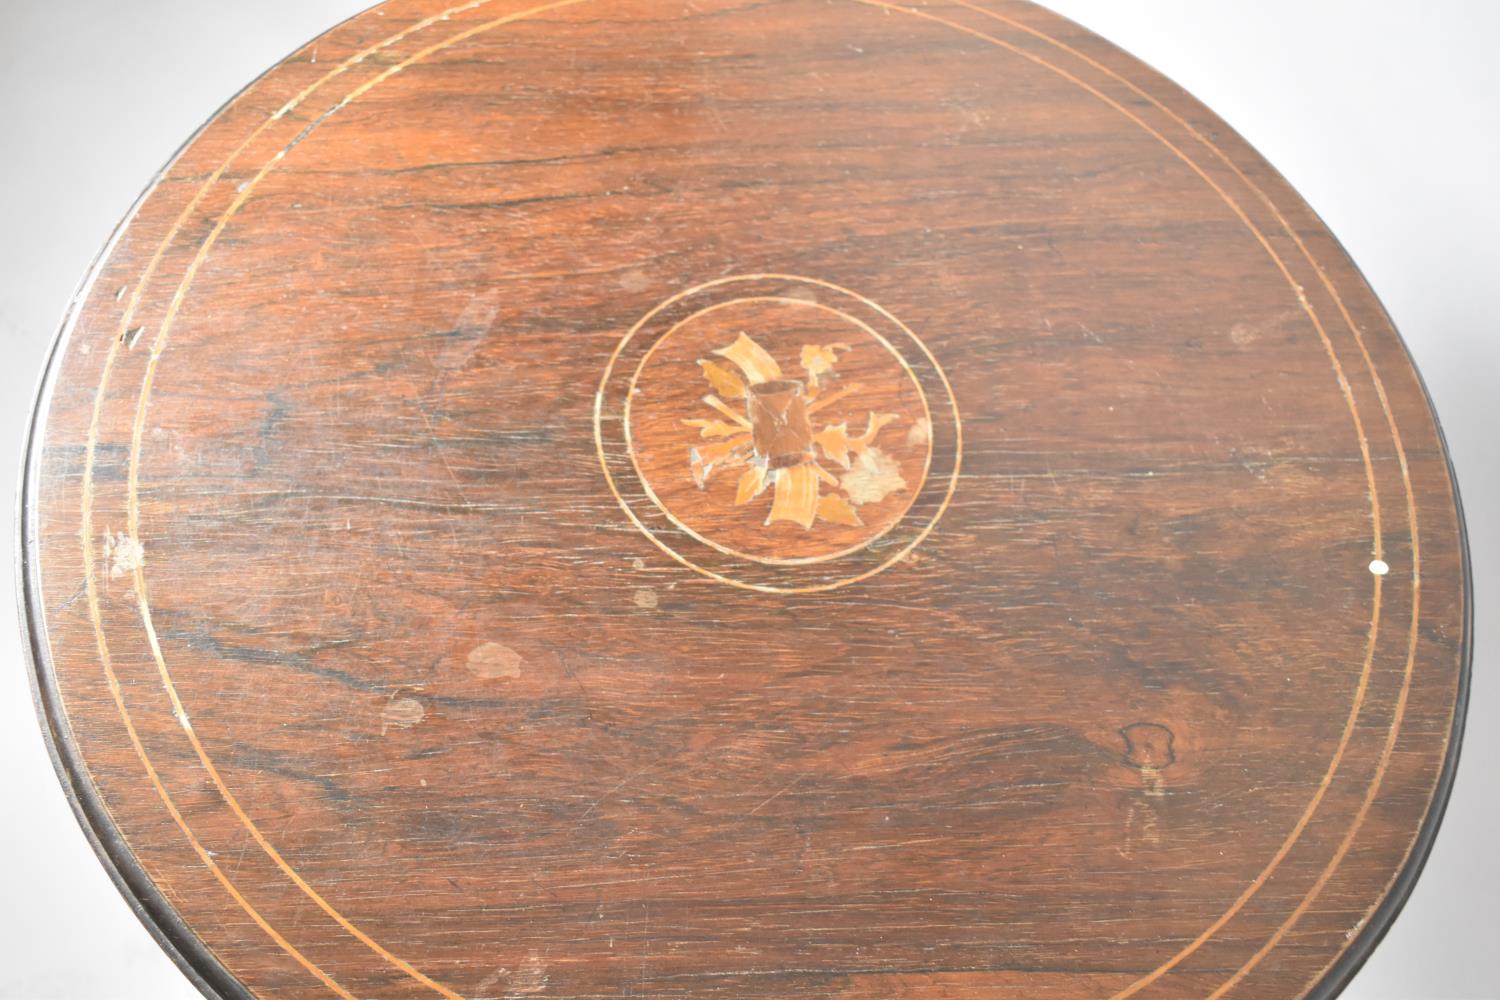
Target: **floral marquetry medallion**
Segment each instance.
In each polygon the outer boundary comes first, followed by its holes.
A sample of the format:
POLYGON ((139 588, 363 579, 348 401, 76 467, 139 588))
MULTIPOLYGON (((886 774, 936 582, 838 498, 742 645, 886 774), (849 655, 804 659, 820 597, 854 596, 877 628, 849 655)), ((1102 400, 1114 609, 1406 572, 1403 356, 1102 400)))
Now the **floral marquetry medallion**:
MULTIPOLYGON (((843 341, 803 345, 800 354, 806 379, 785 378, 777 361, 752 338, 741 332, 733 344, 712 352, 731 360, 743 375, 735 375, 710 358, 698 360, 707 381, 731 400, 744 400, 744 414, 736 413, 714 392, 701 401, 728 419, 683 420, 713 442, 692 447, 689 456, 695 483, 703 490, 716 467, 743 468, 736 485, 734 505, 744 505, 772 487, 773 503, 765 525, 787 520, 809 529, 818 521, 863 528, 857 505, 880 502, 909 488, 900 464, 874 444, 878 432, 899 419, 897 414, 870 412, 864 433, 851 437, 847 420, 813 431, 813 414, 865 389, 860 382, 834 388, 833 367, 840 353, 852 349, 843 341), (834 476, 819 462, 819 456, 848 470, 842 479, 834 476)), ((924 415, 913 420, 907 443, 924 449, 930 440, 930 419, 924 415)), ((771 300, 775 306, 796 300, 771 300)))
POLYGON ((917 335, 881 306, 853 292, 811 279, 767 275, 732 278, 702 286, 662 304, 625 337, 611 365, 600 396, 599 437, 606 472, 631 517, 666 551, 694 568, 732 583, 770 590, 827 589, 869 575, 899 560, 931 530, 952 492, 959 460, 959 418, 944 374, 917 335))

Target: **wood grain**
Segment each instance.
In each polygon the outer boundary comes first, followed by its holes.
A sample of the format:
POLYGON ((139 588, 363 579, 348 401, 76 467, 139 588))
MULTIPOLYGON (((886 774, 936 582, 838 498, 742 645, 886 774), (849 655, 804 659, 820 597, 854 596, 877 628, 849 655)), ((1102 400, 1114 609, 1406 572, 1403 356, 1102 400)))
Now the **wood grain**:
POLYGON ((180 152, 100 258, 58 341, 32 433, 24 489, 24 594, 44 731, 100 856, 186 971, 211 995, 389 997, 1287 997, 1336 993, 1395 915, 1430 845, 1453 772, 1467 683, 1470 614, 1461 519, 1439 431, 1417 375, 1379 303, 1310 208, 1241 139, 1179 89, 1080 28, 1023 2, 514 0, 396 0, 339 26, 254 83, 180 152))

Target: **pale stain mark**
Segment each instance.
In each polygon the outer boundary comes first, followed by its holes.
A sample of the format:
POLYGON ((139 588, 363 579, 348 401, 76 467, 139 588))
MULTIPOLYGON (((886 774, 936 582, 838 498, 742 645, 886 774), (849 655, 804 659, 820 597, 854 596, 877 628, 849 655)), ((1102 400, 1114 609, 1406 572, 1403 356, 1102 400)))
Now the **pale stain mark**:
POLYGON ((521 966, 511 977, 507 985, 508 995, 531 995, 543 992, 548 985, 549 977, 539 952, 533 949, 521 966))
POLYGON ((493 328, 499 309, 499 292, 492 289, 470 298, 456 320, 453 328, 434 360, 437 367, 449 371, 460 369, 466 365, 493 328))
POLYGON ((545 991, 550 980, 545 965, 537 949, 532 949, 525 960, 514 971, 503 966, 496 969, 478 984, 475 1000, 496 996, 489 991, 501 985, 504 991, 499 995, 505 998, 536 995, 545 991))
POLYGON ((924 417, 915 421, 909 430, 906 439, 907 443, 912 446, 922 446, 928 444, 931 440, 932 423, 930 419, 924 417))
POLYGON ((1116 851, 1127 859, 1134 858, 1136 845, 1143 842, 1150 847, 1159 846, 1162 840, 1159 829, 1156 807, 1150 802, 1138 800, 1132 802, 1126 817, 1124 845, 1116 851))
POLYGON ((659 604, 659 599, 655 590, 650 588, 639 588, 634 591, 633 600, 634 604, 639 608, 647 610, 655 610, 659 604))
POLYGON ((425 708, 417 699, 409 697, 397 697, 388 702, 382 711, 382 719, 385 726, 396 726, 407 730, 419 723, 425 718, 425 708))
POLYGON ((650 286, 650 281, 645 272, 639 269, 633 269, 624 273, 619 280, 619 284, 625 291, 634 293, 643 291, 650 286))
POLYGON ((789 290, 784 293, 785 297, 797 300, 816 304, 819 300, 815 291, 808 287, 800 285, 789 290))
POLYGON ((144 564, 144 549, 142 543, 123 532, 116 532, 112 535, 106 531, 103 554, 104 561, 109 565, 109 577, 116 579, 129 575, 144 564))
POLYGON ((1274 335, 1288 322, 1302 315, 1301 310, 1293 309, 1257 323, 1241 322, 1233 325, 1228 332, 1228 338, 1236 346, 1247 347, 1265 335, 1274 335))
POLYGON ((1157 847, 1161 842, 1158 807, 1155 800, 1166 797, 1166 787, 1162 772, 1176 761, 1175 736, 1169 728, 1161 724, 1140 722, 1126 726, 1119 731, 1125 745, 1124 763, 1139 770, 1145 798, 1132 801, 1126 817, 1125 847, 1118 852, 1129 859, 1137 842, 1157 847))
POLYGON ((850 471, 840 478, 839 483, 851 503, 857 505, 880 502, 892 493, 907 489, 908 485, 901 473, 898 463, 873 444, 859 455, 850 471))
POLYGON ((1229 332, 1230 341, 1238 346, 1247 346, 1257 340, 1258 332, 1252 325, 1242 323, 1234 325, 1229 332))
POLYGON ((513 649, 496 642, 486 642, 471 650, 466 661, 468 669, 478 677, 486 679, 507 679, 520 677, 526 660, 513 649))

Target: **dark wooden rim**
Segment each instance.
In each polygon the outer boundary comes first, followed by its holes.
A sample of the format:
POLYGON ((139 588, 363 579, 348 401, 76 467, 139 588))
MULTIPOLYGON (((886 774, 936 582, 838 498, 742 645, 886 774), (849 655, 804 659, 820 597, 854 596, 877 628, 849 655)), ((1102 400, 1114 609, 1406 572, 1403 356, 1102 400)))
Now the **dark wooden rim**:
MULTIPOLYGON (((1430 856, 1447 811, 1461 757, 1462 742, 1470 699, 1475 625, 1473 571, 1466 517, 1457 474, 1444 430, 1429 387, 1396 323, 1359 265, 1320 213, 1253 143, 1241 136, 1243 142, 1308 209, 1369 291, 1370 297, 1395 335, 1417 381, 1423 399, 1432 418, 1450 485, 1458 528, 1458 547, 1461 564, 1463 605, 1459 654, 1459 674, 1452 724, 1443 765, 1411 849, 1387 891, 1355 938, 1326 969, 1306 994, 1306 1000, 1332 1000, 1347 988, 1400 916, 1430 856)), ((1120 47, 1115 46, 1162 79, 1172 80, 1149 62, 1120 47)), ((1051 12, 1070 24, 1079 23, 1051 12)))
MULTIPOLYGON (((72 294, 52 340, 34 392, 19 470, 15 512, 15 573, 20 634, 28 666, 28 680, 46 749, 70 807, 92 849, 125 901, 156 942, 196 988, 212 1000, 255 1000, 253 993, 225 967, 182 918, 141 865, 110 818, 77 755, 77 745, 62 713, 47 645, 42 636, 45 626, 35 577, 37 545, 32 527, 39 447, 46 428, 45 410, 58 370, 57 361, 76 324, 79 309, 113 248, 140 208, 179 157, 230 106, 307 45, 383 4, 375 2, 290 50, 214 110, 153 175, 111 233, 72 294)), ((1337 998, 1352 981, 1402 912, 1429 858, 1449 806, 1460 759, 1471 690, 1474 630, 1473 571, 1466 520, 1457 475, 1432 395, 1403 338, 1372 287, 1369 292, 1397 336, 1434 422, 1451 488, 1457 522, 1463 598, 1458 686, 1445 758, 1422 823, 1404 863, 1363 928, 1305 994, 1311 1000, 1337 998)), ((1328 225, 1322 226, 1363 280, 1363 273, 1328 225)), ((1313 212, 1309 202, 1277 171, 1277 176, 1313 212)), ((1122 52, 1165 79, 1152 65, 1121 48, 1122 52)))
POLYGON ((254 1000, 249 990, 231 975, 189 927, 140 865, 100 802, 97 790, 78 760, 76 744, 59 704, 59 696, 43 631, 44 625, 37 598, 36 545, 30 522, 35 509, 32 495, 38 447, 45 425, 44 407, 57 371, 56 361, 76 319, 76 308, 94 282, 99 267, 138 208, 160 178, 160 171, 117 227, 71 299, 63 325, 54 336, 34 398, 23 454, 17 494, 15 575, 17 583, 21 637, 28 663, 28 681, 46 749, 72 811, 96 856, 135 915, 182 973, 207 997, 228 1000, 254 1000))
MULTIPOLYGON (((1428 387, 1395 324, 1391 322, 1431 413, 1450 481, 1458 528, 1458 544, 1462 570, 1462 592, 1463 602, 1458 685, 1446 755, 1424 819, 1408 856, 1385 895, 1355 939, 1324 972, 1321 979, 1307 994, 1309 1000, 1331 1000, 1346 988, 1373 953, 1404 908, 1428 860, 1446 814, 1460 761, 1462 741, 1470 699, 1474 633, 1473 570, 1465 513, 1456 472, 1442 425, 1428 387)), ((1372 299, 1379 300, 1371 288, 1372 299)))
POLYGON ((58 371, 57 361, 76 324, 79 311, 116 243, 175 162, 228 108, 306 46, 382 4, 377 0, 354 14, 331 25, 291 49, 226 99, 181 143, 151 177, 118 222, 71 295, 50 344, 33 395, 19 469, 14 520, 15 570, 20 635, 28 666, 28 681, 46 750, 73 813, 97 858, 136 917, 186 978, 209 1000, 256 1000, 250 990, 225 967, 185 921, 145 871, 110 818, 77 755, 77 746, 60 706, 51 660, 42 634, 45 627, 35 574, 37 547, 31 523, 36 508, 32 496, 40 443, 46 430, 45 407, 58 371))

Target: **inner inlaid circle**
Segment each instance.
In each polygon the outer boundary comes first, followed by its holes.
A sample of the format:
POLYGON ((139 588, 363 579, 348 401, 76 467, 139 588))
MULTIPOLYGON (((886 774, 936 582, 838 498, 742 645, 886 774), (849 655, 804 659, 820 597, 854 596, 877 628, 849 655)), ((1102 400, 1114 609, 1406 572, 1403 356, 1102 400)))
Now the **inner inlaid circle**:
POLYGON ((626 428, 632 461, 653 500, 677 526, 718 550, 765 562, 815 562, 843 555, 887 533, 910 508, 926 478, 931 456, 931 420, 925 396, 908 366, 887 341, 861 321, 828 305, 792 297, 732 299, 701 310, 669 329, 644 356, 633 378, 626 408, 626 428))

